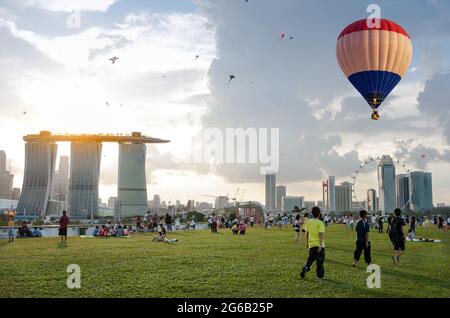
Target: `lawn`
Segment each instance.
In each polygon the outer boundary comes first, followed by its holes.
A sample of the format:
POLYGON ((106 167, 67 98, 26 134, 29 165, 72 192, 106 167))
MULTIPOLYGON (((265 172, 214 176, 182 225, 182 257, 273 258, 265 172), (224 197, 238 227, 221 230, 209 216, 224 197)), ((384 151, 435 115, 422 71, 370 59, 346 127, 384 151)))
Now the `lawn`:
POLYGON ((179 243, 151 243, 152 234, 141 234, 129 239, 69 238, 67 248, 58 247, 58 238, 22 239, 11 244, 0 240, 0 297, 450 297, 450 232, 440 232, 433 228, 418 228, 417 236, 443 239, 444 243, 407 243, 406 252, 402 259, 402 265, 394 267, 391 260, 392 246, 386 234, 371 233, 373 263, 381 265, 381 289, 370 289, 365 285, 368 274, 362 261, 356 269, 351 266, 353 255, 355 233, 344 229, 343 225, 332 225, 327 228, 326 239, 326 279, 320 282, 315 276, 315 266, 303 281, 299 277, 299 270, 308 255, 304 241, 297 245, 293 240, 294 233, 292 228, 264 230, 260 228, 250 228, 246 236, 236 236, 225 230, 215 235, 205 231, 187 231, 170 234, 168 238, 178 238, 179 243), (72 290, 66 288, 67 266, 74 263, 81 267, 81 288, 72 290))

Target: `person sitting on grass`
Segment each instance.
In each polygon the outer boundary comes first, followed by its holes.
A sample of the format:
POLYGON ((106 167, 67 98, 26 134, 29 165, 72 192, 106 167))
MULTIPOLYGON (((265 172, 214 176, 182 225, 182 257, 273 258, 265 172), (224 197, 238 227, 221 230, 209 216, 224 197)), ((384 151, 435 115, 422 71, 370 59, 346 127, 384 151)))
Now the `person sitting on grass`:
POLYGON ((240 227, 239 225, 239 230, 241 235, 245 235, 246 230, 247 226, 246 226, 245 222, 241 222, 240 227))
POLYGON ((32 233, 32 237, 42 237, 42 234, 40 230, 39 229, 35 227, 32 233))
POLYGON ((118 225, 117 229, 115 233, 115 236, 118 237, 122 237, 124 234, 124 230, 121 225, 118 225))
POLYGON ((370 225, 367 221, 367 211, 363 210, 360 213, 360 219, 356 226, 357 237, 356 244, 356 248, 354 254, 353 267, 355 267, 360 258, 362 251, 364 251, 364 258, 367 265, 371 265, 371 254, 369 236, 370 225))
POLYGON ((237 223, 236 223, 232 226, 231 230, 233 234, 238 234, 239 230, 237 223))
POLYGON ((127 236, 132 236, 133 232, 132 226, 130 225, 128 225, 128 227, 125 231, 124 235, 127 236))
POLYGON ((316 274, 319 279, 323 279, 325 272, 323 264, 325 260, 325 244, 324 240, 325 226, 323 222, 319 219, 321 212, 319 207, 316 206, 312 208, 312 213, 314 218, 307 221, 305 226, 307 247, 309 248, 309 256, 305 264, 300 273, 300 277, 304 278, 306 273, 310 271, 310 268, 315 261, 316 263, 316 274))
POLYGON ((99 236, 102 237, 106 237, 108 233, 108 231, 105 225, 102 225, 99 232, 99 236))
POLYGON ((92 236, 97 237, 98 237, 100 233, 99 226, 97 225, 93 231, 92 236))
POLYGON ((20 228, 19 227, 18 236, 20 238, 30 238, 32 237, 32 233, 30 229, 28 227, 26 221, 23 221, 20 228))

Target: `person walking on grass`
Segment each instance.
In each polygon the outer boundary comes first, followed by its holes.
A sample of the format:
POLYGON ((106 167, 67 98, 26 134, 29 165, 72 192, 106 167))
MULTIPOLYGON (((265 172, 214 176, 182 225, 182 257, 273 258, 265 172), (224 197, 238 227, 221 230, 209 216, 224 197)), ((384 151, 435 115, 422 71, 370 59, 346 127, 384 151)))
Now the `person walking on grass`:
POLYGON ((394 212, 395 217, 392 219, 389 234, 390 239, 394 246, 394 255, 392 258, 394 265, 400 265, 400 256, 405 253, 406 231, 406 224, 404 220, 401 216, 401 210, 397 208, 394 212))
POLYGON ((268 230, 269 228, 269 216, 270 216, 268 212, 264 219, 264 226, 265 230, 268 230))
POLYGON ((297 214, 294 221, 295 238, 295 241, 298 242, 300 237, 300 226, 301 228, 300 221, 300 217, 302 217, 298 214, 297 214))
POLYGON ((304 278, 306 273, 309 272, 311 267, 314 262, 316 262, 316 275, 319 279, 323 279, 325 272, 324 268, 325 254, 325 241, 324 243, 325 225, 319 218, 321 214, 319 207, 313 207, 312 210, 313 219, 308 220, 305 225, 306 233, 307 248, 309 249, 309 256, 304 267, 302 269, 300 273, 300 277, 304 278))
POLYGON ((384 216, 380 215, 378 221, 378 232, 382 234, 384 233, 383 230, 383 217, 384 216))
POLYGON ((69 216, 68 218, 67 213, 65 210, 61 213, 63 214, 60 219, 59 222, 59 235, 61 240, 61 244, 67 244, 67 229, 69 222, 69 216))
POLYGON ((15 237, 15 212, 13 211, 8 211, 8 215, 7 213, 8 219, 8 235, 9 241, 7 242, 13 242, 15 237))
POLYGON ((371 265, 371 248, 370 244, 369 237, 370 226, 367 220, 367 211, 363 210, 360 213, 360 219, 356 226, 357 237, 356 242, 356 248, 354 254, 353 267, 355 267, 359 261, 362 252, 364 251, 364 258, 367 265, 371 265))

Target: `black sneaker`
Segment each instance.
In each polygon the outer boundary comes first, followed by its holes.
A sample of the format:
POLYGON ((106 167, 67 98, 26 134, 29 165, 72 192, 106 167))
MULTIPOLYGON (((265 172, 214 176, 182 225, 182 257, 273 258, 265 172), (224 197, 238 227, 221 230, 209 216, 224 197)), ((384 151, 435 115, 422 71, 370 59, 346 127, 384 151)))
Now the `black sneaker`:
POLYGON ((300 277, 303 278, 305 278, 305 273, 306 273, 303 269, 300 273, 300 277))

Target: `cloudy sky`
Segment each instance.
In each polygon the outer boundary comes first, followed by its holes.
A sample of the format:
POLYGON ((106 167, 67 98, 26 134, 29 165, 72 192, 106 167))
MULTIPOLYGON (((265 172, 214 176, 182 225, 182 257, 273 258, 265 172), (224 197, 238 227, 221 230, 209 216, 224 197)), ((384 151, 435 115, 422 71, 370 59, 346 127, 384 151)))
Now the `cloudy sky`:
MULTIPOLYGON (((352 172, 368 157, 389 154, 405 163, 410 170, 427 170, 433 172, 434 202, 450 202, 450 110, 448 100, 450 84, 450 3, 446 0, 399 1, 337 1, 261 0, 39 0, 0 0, 0 149, 6 150, 14 177, 14 186, 22 187, 24 152, 23 135, 44 130, 56 132, 87 133, 141 131, 147 135, 171 140, 171 144, 148 146, 147 175, 149 197, 158 192, 164 200, 212 200, 201 195, 234 194, 237 187, 246 190, 243 199, 264 201, 263 177, 256 164, 194 164, 186 161, 193 149, 192 140, 208 128, 280 128, 280 166, 277 183, 287 185, 288 195, 304 195, 307 200, 319 200, 321 196, 321 179, 334 174, 339 182, 351 179, 352 172), (370 121, 370 109, 344 77, 336 61, 335 50, 337 36, 348 23, 368 16, 367 5, 375 2, 380 6, 382 17, 394 20, 407 30, 413 42, 414 58, 409 71, 385 103, 378 122, 370 121), (108 60, 114 56, 120 57, 114 65, 108 60), (227 83, 229 74, 237 76, 231 83, 227 83), (294 39, 280 39, 281 32, 294 39)), ((100 193, 103 200, 116 194, 118 145, 106 144, 103 150, 100 193)), ((373 169, 367 169, 360 191, 376 186, 373 169)), ((61 143, 58 149, 59 155, 69 155, 69 145, 61 143)))

